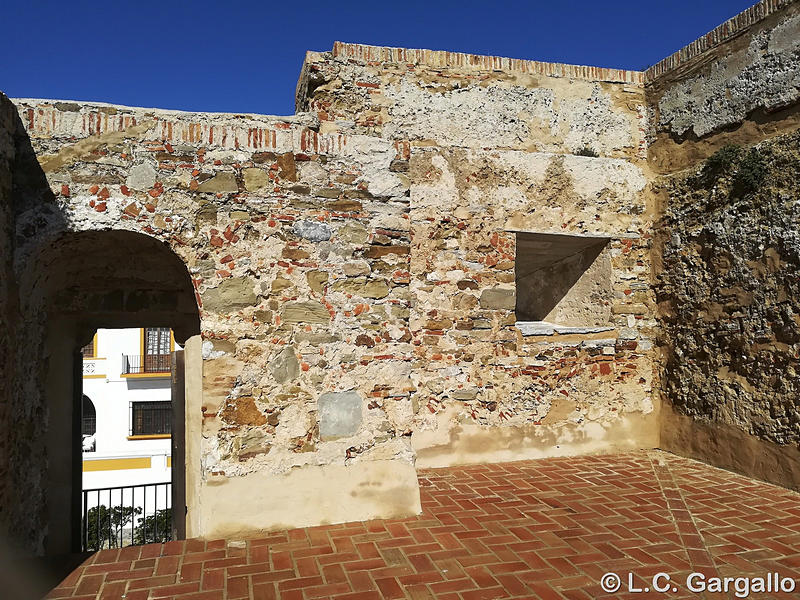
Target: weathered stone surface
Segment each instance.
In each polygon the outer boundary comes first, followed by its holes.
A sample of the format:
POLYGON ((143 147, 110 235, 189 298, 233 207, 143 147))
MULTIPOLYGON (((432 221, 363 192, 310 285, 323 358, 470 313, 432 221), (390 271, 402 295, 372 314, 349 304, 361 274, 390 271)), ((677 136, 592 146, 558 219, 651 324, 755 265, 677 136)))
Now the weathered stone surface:
POLYGON ((355 277, 361 275, 368 275, 371 271, 369 262, 362 260, 345 263, 342 268, 345 274, 350 277, 355 277))
POLYGON ((325 290, 325 287, 328 281, 329 277, 328 273, 321 271, 309 271, 306 275, 309 286, 315 293, 323 294, 325 290))
POLYGON ((293 347, 290 346, 283 349, 270 363, 269 367, 273 377, 277 382, 283 384, 295 380, 300 372, 300 366, 293 347))
POLYGON ((280 277, 276 277, 273 281, 271 285, 271 291, 274 293, 292 287, 292 282, 284 278, 280 277))
POLYGON ((347 391, 345 392, 331 392, 323 394, 318 398, 318 402, 320 437, 324 439, 332 439, 354 435, 358 430, 362 421, 362 398, 356 391, 347 391))
POLYGON ((266 310, 262 310, 258 311, 255 311, 254 316, 256 320, 262 323, 271 323, 272 321, 273 315, 272 311, 266 310))
POLYGON ((581 335, 597 333, 613 330, 613 327, 575 327, 559 325, 542 321, 518 321, 513 324, 524 336, 549 335, 553 335, 557 333, 561 335, 581 335))
POLYGON ((298 236, 313 242, 319 242, 331 239, 332 231, 328 224, 306 220, 296 221, 293 227, 293 232, 298 236))
POLYGON ((369 233, 365 227, 359 223, 349 222, 337 230, 337 236, 341 241, 359 245, 365 243, 369 237, 369 233))
MULTIPOLYGON (((800 389, 798 349, 800 345, 800 238, 797 230, 800 133, 794 132, 747 150, 719 155, 695 173, 683 173, 661 182, 669 202, 656 230, 671 233, 661 237, 663 269, 655 287, 667 356, 665 364, 666 393, 675 410, 711 427, 732 428, 769 443, 797 445, 800 440, 800 389)), ((728 449, 732 457, 739 453, 728 449)))
POLYGON ((286 152, 277 157, 276 161, 279 167, 279 174, 284 180, 292 182, 298 181, 295 158, 293 152, 286 152))
POLYGON ((338 291, 366 298, 382 299, 389 295, 390 289, 385 280, 368 280, 364 278, 358 278, 356 279, 349 279, 336 281, 329 287, 334 291, 338 291))
POLYGON ((622 304, 612 306, 612 312, 615 314, 627 314, 640 315, 647 314, 649 311, 646 305, 642 304, 622 304))
POLYGON ((126 180, 127 187, 133 190, 146 191, 152 188, 156 181, 156 171, 153 165, 148 161, 132 167, 126 180))
POLYGON ((379 258, 394 254, 394 255, 403 256, 410 253, 410 246, 388 245, 390 246, 372 246, 363 254, 367 258, 379 258))
POLYGON ((308 252, 299 248, 287 246, 285 246, 281 254, 282 258, 287 258, 291 260, 303 260, 308 258, 312 255, 308 252))
POLYGON ((317 302, 287 302, 284 306, 281 314, 283 322, 292 323, 328 323, 331 317, 327 309, 321 304, 317 302))
POLYGON ((489 289, 484 289, 480 297, 480 307, 486 309, 492 309, 513 310, 515 306, 515 292, 513 289, 501 288, 491 288, 489 289))
POLYGON ((313 345, 320 345, 334 343, 341 340, 340 336, 332 333, 316 332, 298 332, 294 338, 299 342, 307 342, 313 345))
POLYGON ((267 187, 270 182, 266 171, 258 168, 249 168, 243 169, 243 173, 245 188, 250 192, 259 190, 267 187))
POLYGON ((249 425, 258 426, 266 423, 266 417, 257 407, 252 397, 240 397, 227 403, 219 416, 226 422, 234 425, 245 426, 249 425))
POLYGON ((469 401, 473 400, 477 397, 478 393, 478 388, 470 388, 468 389, 462 389, 454 390, 451 394, 453 399, 461 401, 469 401))
POLYGON ((199 183, 198 190, 200 192, 221 193, 234 192, 238 192, 238 185, 234 173, 223 172, 216 175, 200 184, 199 183))
POLYGON ((238 277, 223 280, 217 287, 208 289, 203 294, 203 305, 204 309, 215 312, 222 313, 255 305, 257 301, 257 297, 254 291, 254 280, 249 277, 238 277))

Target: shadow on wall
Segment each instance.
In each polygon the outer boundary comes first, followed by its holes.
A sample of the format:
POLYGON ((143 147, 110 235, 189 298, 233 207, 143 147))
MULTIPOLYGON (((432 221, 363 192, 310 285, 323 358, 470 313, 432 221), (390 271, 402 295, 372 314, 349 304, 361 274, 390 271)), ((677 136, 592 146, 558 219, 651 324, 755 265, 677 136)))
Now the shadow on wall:
MULTIPOLYGON (((65 557, 63 561, 52 559, 39 563, 42 568, 70 564, 69 557, 79 546, 80 508, 80 420, 74 417, 80 409, 80 359, 75 356, 97 328, 159 326, 172 328, 179 343, 200 332, 199 314, 191 279, 184 263, 165 242, 144 234, 127 230, 75 231, 89 226, 65 210, 64 198, 52 191, 15 106, 0 95, 0 162, 0 200, 0 276, 0 315, 3 323, 0 350, 0 523, 0 543, 14 556, 48 555, 65 557)), ((123 221, 113 226, 136 228, 136 223, 123 221)), ((51 182, 58 193, 61 180, 51 182)))
POLYGON ((47 457, 40 436, 44 426, 46 412, 35 397, 29 399, 27 381, 31 373, 36 371, 42 361, 39 356, 33 363, 27 362, 29 354, 24 349, 34 345, 23 330, 18 274, 32 266, 25 262, 15 264, 16 247, 19 236, 35 236, 40 228, 64 228, 67 222, 56 206, 56 199, 42 170, 17 109, 6 96, 0 93, 0 323, 0 454, 0 538, 11 553, 26 554, 41 551, 46 533, 42 525, 44 493, 41 474, 47 457), (25 231, 17 231, 17 217, 25 210, 36 216, 25 231))
POLYGON ((609 239, 604 237, 520 232, 516 234, 516 313, 518 321, 543 321, 572 326, 593 326, 606 325, 610 318, 609 302, 611 298, 611 270, 610 259, 605 252, 609 239))

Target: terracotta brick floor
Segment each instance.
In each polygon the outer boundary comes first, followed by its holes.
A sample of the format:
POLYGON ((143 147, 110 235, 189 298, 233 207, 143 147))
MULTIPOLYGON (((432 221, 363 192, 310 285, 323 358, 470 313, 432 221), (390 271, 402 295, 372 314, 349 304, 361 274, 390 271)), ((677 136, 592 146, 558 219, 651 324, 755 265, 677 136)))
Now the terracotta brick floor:
POLYGON ((689 593, 684 583, 688 572, 702 572, 709 576, 762 576, 771 571, 794 579, 799 588, 792 594, 750 594, 759 598, 800 598, 800 494, 657 451, 594 457, 564 458, 420 471, 423 513, 414 518, 361 522, 276 532, 262 539, 173 542, 97 552, 50 593, 48 598, 145 600, 159 598, 210 600, 238 598, 300 600, 315 598, 360 599, 384 598, 473 600, 495 598, 734 598, 734 594, 689 593), (643 589, 657 572, 669 573, 676 589, 663 593, 628 593, 626 581, 619 594, 604 594, 599 581, 606 572, 614 572, 643 589))

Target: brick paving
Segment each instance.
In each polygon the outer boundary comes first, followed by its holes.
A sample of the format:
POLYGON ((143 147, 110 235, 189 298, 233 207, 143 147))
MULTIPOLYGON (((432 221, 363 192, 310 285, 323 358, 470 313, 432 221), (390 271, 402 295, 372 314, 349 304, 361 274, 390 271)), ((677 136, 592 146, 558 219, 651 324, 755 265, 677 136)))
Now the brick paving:
POLYGON ((161 598, 204 600, 249 598, 254 600, 332 598, 344 600, 411 599, 475 600, 497 598, 583 599, 602 598, 733 598, 735 593, 690 593, 684 584, 687 573, 702 572, 709 576, 762 576, 771 571, 799 582, 794 594, 750 594, 759 598, 800 598, 800 494, 661 452, 653 451, 600 456, 563 458, 420 471, 423 514, 413 518, 369 521, 282 531, 254 540, 180 541, 96 552, 46 597, 50 598, 147 600, 161 598), (658 571, 669 573, 675 589, 664 594, 627 592, 627 582, 618 594, 604 594, 599 582, 606 572, 615 572, 644 589, 658 571))

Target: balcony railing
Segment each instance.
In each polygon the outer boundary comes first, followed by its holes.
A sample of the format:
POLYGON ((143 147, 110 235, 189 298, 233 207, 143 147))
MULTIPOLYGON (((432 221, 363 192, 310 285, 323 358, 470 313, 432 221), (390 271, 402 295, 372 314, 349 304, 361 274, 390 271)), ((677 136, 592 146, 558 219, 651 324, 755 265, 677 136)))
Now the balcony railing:
POLYGON ((171 369, 171 354, 147 354, 145 355, 123 355, 122 360, 122 375, 139 374, 146 374, 150 373, 155 374, 170 373, 171 369))
POLYGON ((82 546, 84 551, 95 551, 107 548, 118 548, 126 546, 169 541, 172 537, 171 482, 153 484, 82 490, 82 546))

